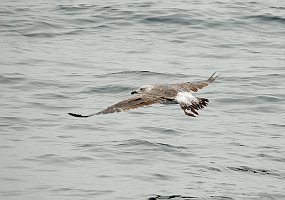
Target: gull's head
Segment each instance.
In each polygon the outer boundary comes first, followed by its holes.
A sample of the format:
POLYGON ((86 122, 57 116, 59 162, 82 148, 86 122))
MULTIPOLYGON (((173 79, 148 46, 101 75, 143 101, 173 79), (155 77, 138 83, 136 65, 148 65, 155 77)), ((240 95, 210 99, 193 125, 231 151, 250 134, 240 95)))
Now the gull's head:
POLYGON ((131 94, 139 94, 149 92, 153 87, 153 85, 145 85, 141 87, 136 90, 131 92, 131 94))

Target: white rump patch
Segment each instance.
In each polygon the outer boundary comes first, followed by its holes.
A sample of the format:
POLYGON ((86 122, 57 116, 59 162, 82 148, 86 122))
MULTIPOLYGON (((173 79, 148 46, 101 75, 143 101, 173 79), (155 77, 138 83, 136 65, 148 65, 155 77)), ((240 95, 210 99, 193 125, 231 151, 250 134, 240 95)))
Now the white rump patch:
POLYGON ((192 95, 192 93, 188 92, 178 92, 176 98, 175 98, 178 103, 183 103, 189 105, 193 104, 190 102, 192 101, 197 101, 197 98, 192 95))

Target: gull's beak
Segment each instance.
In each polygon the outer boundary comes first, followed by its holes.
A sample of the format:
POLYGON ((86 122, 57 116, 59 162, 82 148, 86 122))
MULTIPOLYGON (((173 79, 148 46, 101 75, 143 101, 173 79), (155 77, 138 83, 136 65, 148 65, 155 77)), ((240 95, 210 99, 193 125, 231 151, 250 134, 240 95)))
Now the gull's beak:
POLYGON ((132 91, 131 93, 132 95, 138 93, 137 91, 132 91))

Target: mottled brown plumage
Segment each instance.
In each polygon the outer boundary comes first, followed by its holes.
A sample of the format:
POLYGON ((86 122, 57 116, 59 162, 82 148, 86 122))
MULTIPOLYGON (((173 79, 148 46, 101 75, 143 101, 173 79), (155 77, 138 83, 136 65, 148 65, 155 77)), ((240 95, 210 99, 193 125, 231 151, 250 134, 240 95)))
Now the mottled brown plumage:
POLYGON ((206 80, 202 81, 194 82, 188 82, 177 84, 173 84, 174 88, 176 88, 183 91, 188 92, 196 92, 201 89, 207 86, 211 83, 215 81, 218 76, 213 76, 216 74, 214 73, 213 75, 206 80))
POLYGON ((160 96, 145 95, 141 94, 123 101, 117 103, 95 114, 104 114, 116 112, 119 112, 146 106, 157 103, 162 103, 166 101, 167 100, 160 96))
POLYGON ((150 85, 144 86, 135 91, 132 92, 132 94, 139 94, 126 100, 121 101, 99 112, 92 114, 88 115, 84 115, 69 113, 68 114, 75 117, 88 117, 101 114, 105 114, 124 111, 137 108, 146 106, 157 103, 173 103, 180 104, 180 106, 186 115, 193 117, 198 114, 197 110, 200 110, 208 105, 209 100, 205 98, 197 98, 192 96, 191 92, 196 92, 201 89, 207 86, 211 83, 215 81, 218 76, 214 76, 215 72, 211 77, 204 81, 194 82, 187 82, 178 84, 162 85, 150 85), (192 112, 187 112, 187 110, 190 111, 192 112))

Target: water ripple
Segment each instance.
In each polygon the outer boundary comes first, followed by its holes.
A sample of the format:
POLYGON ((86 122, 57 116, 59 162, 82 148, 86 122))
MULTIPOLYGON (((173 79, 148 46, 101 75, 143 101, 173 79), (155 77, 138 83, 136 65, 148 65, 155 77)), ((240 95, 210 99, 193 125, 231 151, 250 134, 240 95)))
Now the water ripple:
POLYGON ((166 196, 160 195, 156 195, 156 196, 148 198, 148 200, 170 200, 168 199, 175 200, 207 200, 205 199, 214 200, 233 200, 233 198, 225 196, 216 196, 202 197, 185 196, 181 195, 172 195, 166 196))
POLYGON ((177 146, 163 143, 157 142, 150 142, 146 140, 132 139, 127 141, 126 141, 117 145, 122 146, 124 146, 128 148, 131 147, 136 147, 140 146, 145 147, 151 147, 158 148, 164 151, 168 151, 170 150, 172 151, 176 149, 187 149, 186 147, 182 146, 177 146))
POLYGON ((243 172, 247 172, 256 174, 267 175, 279 176, 279 174, 270 170, 262 169, 255 169, 250 167, 244 166, 240 166, 242 167, 228 167, 228 169, 235 171, 243 172))
POLYGON ((204 200, 237 199, 284 199, 284 114, 285 86, 284 49, 285 22, 283 1, 198 1, 147 1, 53 1, 42 0, 38 1, 1 1, 0 16, 1 53, 0 58, 0 114, 1 159, 0 196, 4 199, 39 199, 43 196, 47 199, 125 199, 174 200, 199 199, 204 200), (68 116, 66 112, 90 113, 125 98, 133 89, 145 84, 159 84, 203 80, 216 71, 222 74, 216 82, 193 95, 210 99, 210 103, 197 118, 186 117, 177 105, 157 105, 153 108, 81 119, 68 116))
POLYGON ((255 15, 249 16, 246 18, 253 19, 254 19, 259 22, 264 23, 264 22, 271 23, 280 23, 280 25, 284 25, 285 21, 285 17, 277 16, 279 15, 269 14, 263 14, 259 15, 255 15))

